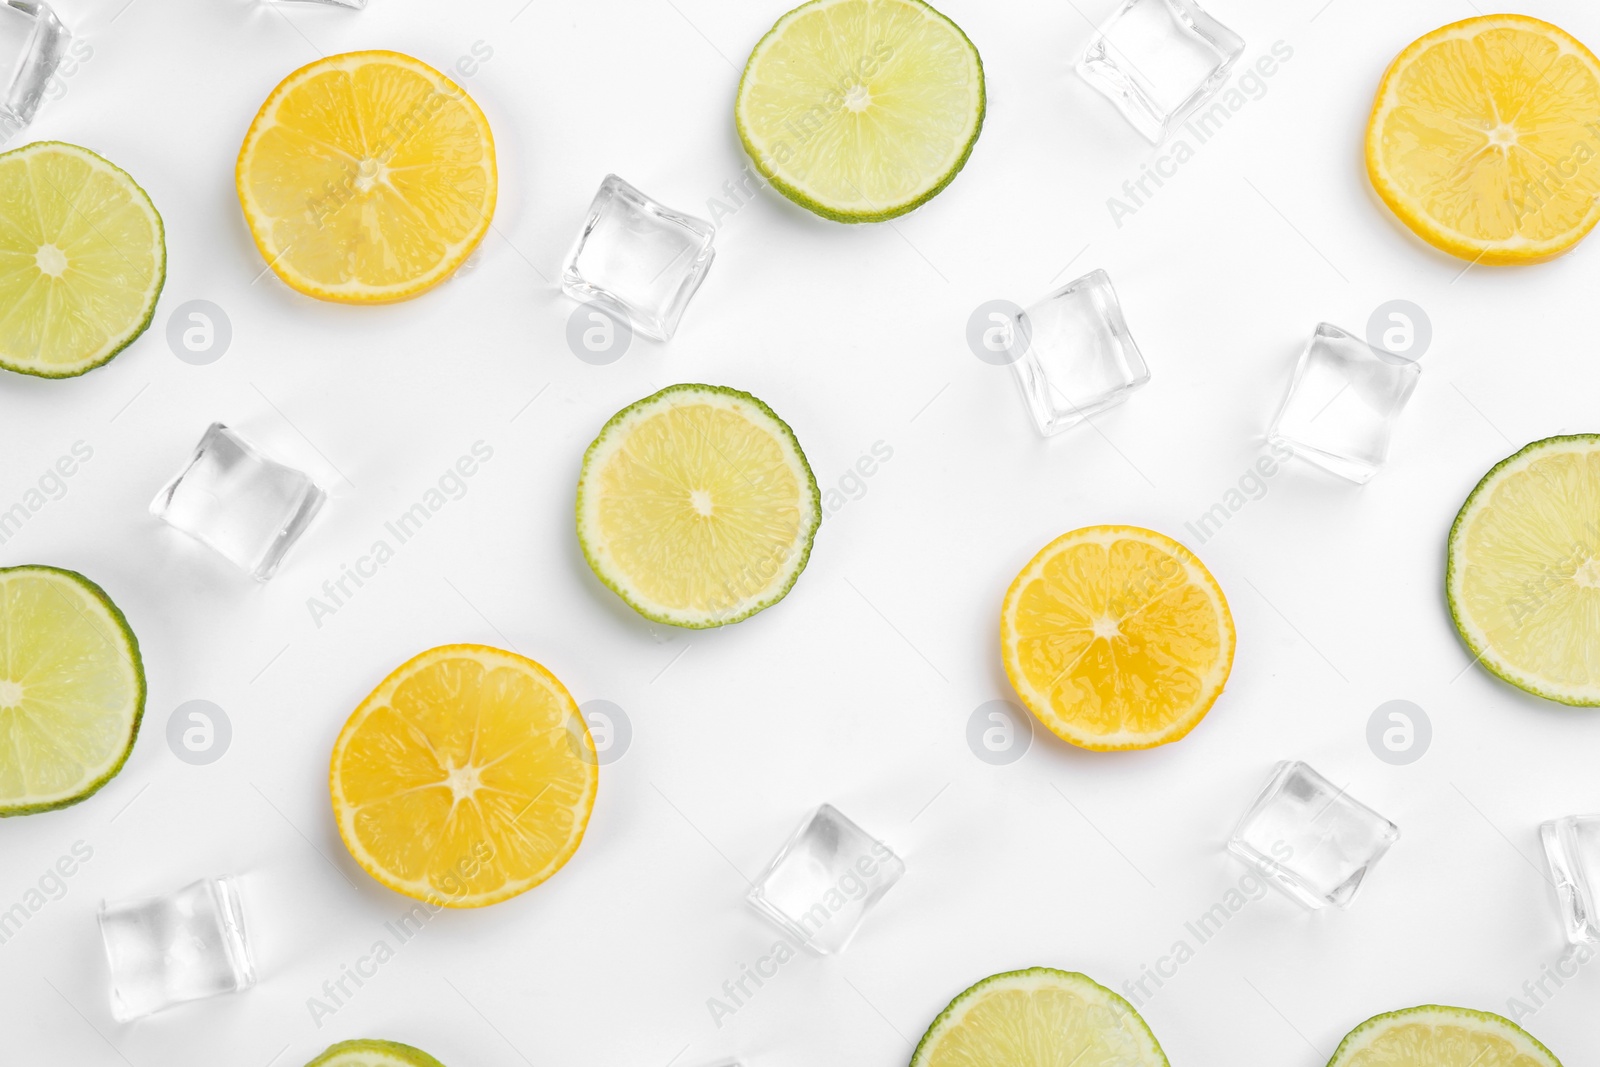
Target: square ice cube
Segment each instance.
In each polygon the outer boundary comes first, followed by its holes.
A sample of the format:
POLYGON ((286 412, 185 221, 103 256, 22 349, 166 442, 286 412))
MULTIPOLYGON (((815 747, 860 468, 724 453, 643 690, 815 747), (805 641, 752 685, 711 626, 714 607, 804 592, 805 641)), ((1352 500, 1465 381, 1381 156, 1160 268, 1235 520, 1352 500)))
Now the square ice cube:
POLYGON ((663 341, 671 338, 687 305, 702 282, 712 262, 714 229, 709 222, 665 208, 613 173, 605 178, 591 205, 583 227, 564 264, 561 288, 573 300, 613 303, 625 313, 633 330, 663 341))
POLYGON ((179 1003, 247 989, 255 984, 255 972, 245 932, 235 879, 225 877, 199 880, 166 896, 101 905, 99 922, 109 965, 112 1016, 121 1023, 159 1011, 179 1003))
POLYGON ((1569 940, 1573 943, 1600 943, 1600 815, 1568 816, 1542 824, 1540 832, 1569 940))
POLYGON ((1232 67, 1244 50, 1245 42, 1191 0, 1125 0, 1094 37, 1076 67, 1081 76, 1115 104, 1132 125, 1151 142, 1158 143, 1225 83, 1232 67))
POLYGON ((32 121, 71 39, 71 34, 44 0, 0 0, 0 80, 4 95, 0 108, 0 143, 7 141, 32 121))
POLYGON ((262 582, 267 580, 323 504, 326 494, 304 473, 273 460, 222 423, 213 423, 206 431, 187 464, 158 494, 150 506, 151 513, 211 548, 262 582))
POLYGON ((1228 844, 1229 851, 1267 876, 1269 882, 1310 909, 1319 909, 1330 903, 1347 909, 1368 872, 1399 837, 1399 827, 1352 798, 1303 762, 1279 762, 1271 778, 1238 824, 1228 844))
POLYGON ((815 953, 823 956, 844 951, 868 911, 905 873, 905 865, 886 845, 874 838, 831 805, 823 804, 806 818, 754 884, 747 898, 752 906, 815 953))
POLYGON ((1051 436, 1121 402, 1150 380, 1149 370, 1125 322, 1117 295, 1106 271, 1097 270, 1066 285, 1020 313, 1015 324, 1019 357, 1012 364, 1026 405, 1041 435, 1051 436))
POLYGON ((1394 427, 1420 377, 1418 363, 1372 347, 1366 341, 1327 323, 1319 325, 1297 364, 1287 394, 1267 433, 1270 441, 1284 445, 1311 462, 1356 483, 1368 482, 1386 460, 1394 427))

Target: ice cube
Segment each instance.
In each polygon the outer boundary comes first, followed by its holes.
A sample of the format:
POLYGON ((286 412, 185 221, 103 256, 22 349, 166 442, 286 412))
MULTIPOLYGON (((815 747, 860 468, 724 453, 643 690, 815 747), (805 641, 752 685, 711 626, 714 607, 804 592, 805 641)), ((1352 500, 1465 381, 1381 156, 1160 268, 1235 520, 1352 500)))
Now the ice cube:
POLYGON ((1269 440, 1338 475, 1360 484, 1370 480, 1387 458, 1394 426, 1419 381, 1420 369, 1416 361, 1371 347, 1365 340, 1324 322, 1318 326, 1297 364, 1287 394, 1267 433, 1269 440))
POLYGON ((607 176, 592 202, 583 227, 562 268, 562 288, 567 295, 580 302, 599 300, 608 310, 613 302, 627 314, 632 330, 660 340, 670 340, 688 303, 704 279, 714 256, 712 245, 714 229, 710 223, 666 208, 614 174, 607 176))
POLYGON ((0 80, 4 95, 0 108, 0 143, 7 141, 31 123, 72 37, 49 5, 41 0, 0 0, 0 80))
POLYGON ((1225 83, 1230 70, 1244 50, 1244 41, 1191 0, 1125 0, 1090 42, 1077 67, 1081 76, 1115 104, 1132 125, 1150 141, 1158 143, 1225 83))
POLYGON ((1600 814, 1566 817, 1541 824, 1540 833, 1569 941, 1573 943, 1600 943, 1600 814))
POLYGON ((1229 851, 1267 876, 1270 883, 1307 907, 1315 910, 1330 904, 1347 908, 1368 873, 1399 836, 1399 827, 1351 797, 1303 762, 1279 763, 1270 779, 1238 824, 1228 844, 1229 851))
POLYGON ((1040 434, 1049 437, 1123 401, 1134 391, 1148 383, 1151 374, 1124 320, 1117 294, 1105 270, 1097 270, 1070 283, 1021 312, 1015 325, 1019 341, 1011 348, 1021 354, 1012 364, 1026 405, 1040 434))
POLYGON ((304 531, 325 500, 325 493, 303 472, 274 461, 223 423, 213 423, 206 431, 186 466, 160 491, 150 506, 151 513, 211 548, 262 582, 272 577, 285 554, 304 531))
POLYGON ((112 1015, 119 1021, 129 1021, 183 1002, 245 990, 255 984, 255 972, 244 927, 238 891, 234 878, 202 879, 163 897, 101 904, 99 922, 109 965, 112 1015))
POLYGON ((822 805, 807 817, 754 884, 748 898, 752 906, 816 954, 827 955, 845 950, 868 911, 905 873, 905 865, 886 845, 874 838, 828 803, 822 805))

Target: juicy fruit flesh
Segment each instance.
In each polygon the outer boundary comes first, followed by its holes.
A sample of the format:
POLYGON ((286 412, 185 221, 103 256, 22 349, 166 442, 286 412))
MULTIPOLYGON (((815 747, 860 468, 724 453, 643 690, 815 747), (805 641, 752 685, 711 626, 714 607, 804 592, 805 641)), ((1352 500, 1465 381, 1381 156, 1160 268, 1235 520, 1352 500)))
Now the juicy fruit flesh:
POLYGON ((109 357, 143 327, 164 276, 163 235, 153 208, 124 175, 73 147, 45 144, 0 158, 0 351, 0 363, 47 374, 69 372, 109 357))
POLYGON ((1502 1017, 1466 1009, 1437 1006, 1425 1006, 1378 1017, 1353 1030, 1341 1045, 1329 1067, 1560 1067, 1556 1058, 1532 1037, 1502 1017))
POLYGON ((266 258, 282 276, 330 292, 402 292, 455 268, 486 231, 496 195, 492 141, 483 115, 460 88, 422 64, 395 54, 358 53, 325 61, 288 79, 294 84, 263 111, 259 136, 247 141, 240 175, 241 193, 261 219, 251 224, 266 258))
POLYGON ((1075 736, 1112 742, 1126 737, 1157 739, 1209 707, 1231 662, 1232 634, 1208 581, 1200 580, 1170 547, 1141 538, 1112 535, 1102 538, 1082 530, 1083 539, 1062 545, 1026 578, 1014 595, 1010 664, 1020 675, 1027 693, 1046 703, 1047 726, 1052 716, 1067 720, 1075 736))
POLYGON ((760 168, 834 210, 873 214, 915 201, 939 185, 962 160, 976 132, 983 96, 981 71, 971 46, 951 24, 925 6, 905 0, 837 0, 800 9, 756 49, 739 98, 739 120, 760 168))
POLYGON ((1457 585, 1457 602, 1471 628, 1485 637, 1491 650, 1484 657, 1531 677, 1573 688, 1600 689, 1600 446, 1573 451, 1551 451, 1533 458, 1527 466, 1496 482, 1487 500, 1478 503, 1458 549, 1464 562, 1457 585))
POLYGON ((1548 243, 1577 240, 1600 216, 1594 198, 1600 187, 1600 75, 1592 55, 1554 28, 1533 20, 1497 16, 1448 28, 1397 72, 1397 84, 1378 101, 1394 103, 1381 118, 1377 141, 1382 170, 1401 198, 1450 237, 1480 247, 1512 253, 1521 248, 1535 255, 1562 250, 1548 243))
POLYGON ((16 804, 45 804, 70 799, 102 777, 121 760, 131 740, 132 723, 138 710, 142 687, 120 624, 97 598, 86 593, 72 578, 50 572, 23 570, 0 574, 0 810, 16 804))
POLYGON ((567 861, 583 834, 596 789, 596 764, 589 736, 568 693, 538 665, 499 650, 449 645, 424 654, 398 670, 351 716, 334 751, 334 800, 342 831, 358 858, 376 864, 380 880, 409 895, 453 906, 474 906, 515 895, 543 881, 567 861))

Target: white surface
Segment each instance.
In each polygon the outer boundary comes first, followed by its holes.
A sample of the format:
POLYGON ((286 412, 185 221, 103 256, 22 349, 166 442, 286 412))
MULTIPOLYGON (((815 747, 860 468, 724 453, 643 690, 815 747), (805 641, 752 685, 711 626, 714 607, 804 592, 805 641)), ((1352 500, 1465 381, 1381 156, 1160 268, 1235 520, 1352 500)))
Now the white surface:
MULTIPOLYGON (((1594 767, 1600 717, 1520 695, 1468 663, 1441 599, 1448 522, 1478 477, 1515 447, 1558 431, 1595 430, 1594 242, 1547 267, 1467 270, 1404 233, 1365 185, 1359 145, 1376 79, 1401 46, 1473 7, 1443 0, 1215 3, 1215 14, 1250 42, 1241 69, 1281 39, 1294 57, 1119 230, 1105 200, 1159 157, 1070 67, 1091 30, 1070 4, 947 0, 986 61, 989 119, 966 171, 929 206, 891 225, 847 228, 813 219, 769 192, 722 222, 716 264, 669 347, 642 341, 616 365, 591 367, 568 353, 556 269, 602 176, 613 170, 673 207, 699 212, 745 165, 730 123, 736 69, 783 4, 698 0, 537 3, 376 0, 366 12, 267 8, 237 0, 136 0, 112 22, 80 0, 63 15, 92 29, 93 52, 30 132, 99 149, 147 187, 167 221, 171 271, 153 329, 112 364, 73 382, 0 379, 0 506, 8 506, 79 439, 94 456, 0 553, 0 563, 47 562, 79 569, 106 586, 138 630, 151 682, 144 732, 122 776, 78 808, 0 823, 0 909, 81 839, 94 855, 0 952, 0 1012, 7 1064, 296 1066, 345 1036, 385 1036, 424 1046, 450 1065, 703 1063, 736 1053, 753 1065, 897 1064, 948 998, 989 972, 1041 963, 1083 971, 1116 988, 1164 955, 1243 873, 1222 844, 1277 758, 1303 758, 1403 828, 1350 911, 1310 915, 1276 896, 1248 905, 1170 979, 1143 1011, 1176 1066, 1322 1065, 1346 1030, 1377 1012, 1430 1001, 1503 1011, 1565 945, 1535 832, 1541 819, 1600 807, 1594 767), (612 699, 633 719, 632 749, 606 769, 586 844, 556 879, 512 903, 434 919, 318 1029, 306 1000, 359 960, 408 906, 349 862, 328 811, 326 755, 347 713, 392 666, 427 646, 461 639, 509 644, 550 666, 581 700, 612 699), (480 40, 495 54, 466 84, 495 125, 502 173, 500 209, 475 270, 417 301, 369 310, 318 304, 265 278, 235 202, 232 167, 245 126, 274 83, 320 51, 396 47, 447 68, 480 40), (894 454, 822 528, 809 569, 782 605, 721 633, 655 634, 589 574, 575 545, 571 507, 580 452, 610 413, 678 380, 747 387, 792 423, 826 490, 879 440, 894 454), (1095 522, 1142 523, 1195 547, 1229 593, 1240 636, 1232 682, 1207 721, 1182 743, 1145 754, 1095 756, 1040 737, 1021 763, 996 768, 974 759, 963 738, 973 708, 1009 692, 998 661, 995 618, 1007 582, 1038 548, 1060 532, 1095 522), (1361 332, 1372 308, 1402 296, 1430 310, 1436 339, 1385 471, 1364 488, 1289 466, 1205 544, 1185 529, 1246 473, 1306 336, 1323 319, 1361 332), (1154 380, 1127 404, 1049 442, 1034 435, 1007 369, 977 361, 962 340, 970 309, 1000 295, 1023 304, 1097 265, 1110 270, 1154 380), (741 897, 806 809, 826 798, 902 852, 910 866, 843 957, 791 961, 719 1030, 705 1004, 776 938, 741 897), (95 905, 239 872, 262 980, 254 990, 119 1027, 110 1022, 95 905), (164 531, 144 508, 213 418, 320 474, 333 498, 274 581, 262 589, 164 531), (306 603, 480 439, 494 457, 351 601, 315 626, 306 603), (1364 741, 1368 715, 1391 697, 1417 701, 1434 721, 1433 750, 1408 768, 1380 763, 1364 741), (217 701, 233 720, 232 750, 210 767, 182 764, 164 742, 171 710, 196 697, 217 701), (201 297, 232 317, 233 350, 210 367, 180 363, 163 337, 171 310, 201 297)), ((1600 964, 1590 964, 1526 1024, 1570 1066, 1594 1062, 1600 964)), ((1600 43, 1600 11, 1576 0, 1522 6, 1600 43)), ((1080 0, 1099 19, 1112 0, 1080 0)))

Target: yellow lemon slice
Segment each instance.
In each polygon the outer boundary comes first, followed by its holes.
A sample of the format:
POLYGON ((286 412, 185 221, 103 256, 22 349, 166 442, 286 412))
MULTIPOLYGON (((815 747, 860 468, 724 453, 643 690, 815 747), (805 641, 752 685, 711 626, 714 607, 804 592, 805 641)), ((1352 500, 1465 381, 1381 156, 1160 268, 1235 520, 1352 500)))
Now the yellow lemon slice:
POLYGON ((493 138, 485 115, 463 89, 425 63, 392 51, 365 51, 327 57, 294 71, 271 93, 248 130, 236 166, 236 186, 245 218, 262 257, 285 284, 320 299, 356 303, 391 302, 416 296, 449 277, 476 248, 489 227, 496 201, 497 179, 493 138))

